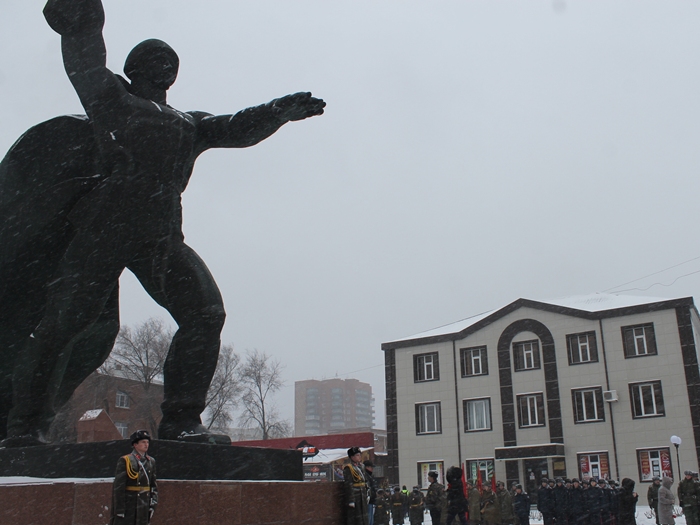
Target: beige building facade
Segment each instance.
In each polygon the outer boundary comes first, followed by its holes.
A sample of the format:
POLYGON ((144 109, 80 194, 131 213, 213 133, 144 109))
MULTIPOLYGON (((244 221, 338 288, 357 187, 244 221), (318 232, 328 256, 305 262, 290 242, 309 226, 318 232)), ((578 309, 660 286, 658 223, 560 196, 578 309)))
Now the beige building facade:
POLYGON ((692 298, 659 299, 597 294, 544 302, 520 299, 502 308, 411 337, 382 344, 386 361, 389 477, 392 482, 427 487, 427 471, 436 470, 442 474, 452 465, 463 465, 469 478, 496 479, 522 483, 527 491, 534 491, 542 477, 603 477, 617 479, 629 477, 643 484, 656 475, 671 475, 678 479, 678 462, 671 435, 682 438, 678 453, 682 470, 697 470, 700 439, 700 375, 697 352, 700 320, 692 298))

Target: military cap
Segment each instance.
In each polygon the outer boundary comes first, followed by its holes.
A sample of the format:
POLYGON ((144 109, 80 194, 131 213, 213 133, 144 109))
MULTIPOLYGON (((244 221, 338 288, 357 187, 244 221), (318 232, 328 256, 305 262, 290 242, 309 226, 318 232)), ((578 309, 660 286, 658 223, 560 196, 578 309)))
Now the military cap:
POLYGON ((147 430, 137 430, 136 432, 132 433, 130 437, 131 443, 133 445, 144 439, 148 440, 150 443, 151 437, 147 430))
POLYGON ((356 447, 352 447, 347 450, 348 457, 351 457, 357 454, 360 454, 361 452, 360 448, 356 447))
POLYGON ((363 462, 363 465, 366 467, 374 467, 374 463, 370 460, 368 459, 363 462))

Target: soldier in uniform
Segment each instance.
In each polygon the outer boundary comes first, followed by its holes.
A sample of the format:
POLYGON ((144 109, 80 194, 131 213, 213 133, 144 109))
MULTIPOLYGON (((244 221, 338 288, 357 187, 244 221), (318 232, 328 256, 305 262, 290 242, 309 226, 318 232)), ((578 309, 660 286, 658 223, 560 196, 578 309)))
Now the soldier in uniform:
POLYGON ((131 442, 133 449, 131 453, 121 457, 118 461, 113 484, 113 496, 110 525, 148 525, 157 504, 157 490, 155 460, 147 454, 151 438, 147 430, 138 430, 131 435, 131 442))
POLYGON ((530 507, 531 504, 529 495, 527 493, 523 492, 522 485, 518 484, 517 483, 515 495, 513 499, 514 512, 518 525, 529 525, 530 507))
POLYGON ((430 513, 433 525, 440 525, 441 513, 446 500, 445 489, 443 485, 438 482, 438 473, 434 471, 428 472, 428 477, 430 484, 425 500, 426 506, 430 513))
POLYGON ((700 525, 698 521, 698 510, 697 506, 698 502, 698 487, 693 478, 693 472, 686 469, 684 479, 679 482, 678 489, 678 494, 679 504, 682 508, 686 519, 686 525, 700 525))
POLYGON ((419 486, 414 486, 412 491, 409 495, 409 520, 411 525, 422 525, 423 521, 424 501, 424 497, 419 486))
POLYGON ((500 510, 501 525, 514 525, 514 518, 512 496, 510 492, 505 489, 505 483, 500 480, 497 484, 497 490, 496 494, 498 503, 500 510))
POLYGON ((541 486, 537 492, 537 508, 542 514, 543 521, 544 525, 553 525, 554 521, 554 494, 553 490, 549 485, 549 481, 546 477, 541 480, 541 486))
POLYGON ((481 521, 482 525, 500 525, 501 521, 500 506, 497 497, 493 492, 490 484, 485 484, 483 488, 484 492, 481 498, 481 521))
POLYGON ((572 486, 569 493, 569 510, 568 519, 569 525, 584 525, 587 521, 587 517, 585 499, 585 492, 578 479, 574 478, 572 481, 572 486))
POLYGON ((564 485, 564 480, 560 477, 556 479, 556 484, 553 490, 555 520, 557 525, 567 525, 568 519, 568 498, 569 492, 564 485))
POLYGON ((374 525, 389 525, 389 502, 384 490, 380 488, 377 491, 375 502, 374 513, 374 525))
POLYGON ((361 451, 358 447, 351 447, 347 452, 350 459, 350 463, 344 467, 343 472, 345 505, 347 514, 346 525, 367 525, 368 519, 366 474, 361 461, 362 456, 361 451))
POLYGON ((649 507, 653 510, 656 518, 656 524, 659 525, 658 506, 658 495, 659 489, 661 485, 661 480, 659 476, 654 476, 651 484, 648 489, 647 494, 647 499, 649 507))
POLYGON ((469 525, 479 525, 481 518, 481 495, 473 480, 469 480, 467 483, 468 508, 469 512, 469 525))
POLYGON ((405 518, 403 510, 403 495, 399 486, 395 486, 392 494, 390 499, 391 503, 391 517, 393 525, 400 525, 404 522, 405 518))

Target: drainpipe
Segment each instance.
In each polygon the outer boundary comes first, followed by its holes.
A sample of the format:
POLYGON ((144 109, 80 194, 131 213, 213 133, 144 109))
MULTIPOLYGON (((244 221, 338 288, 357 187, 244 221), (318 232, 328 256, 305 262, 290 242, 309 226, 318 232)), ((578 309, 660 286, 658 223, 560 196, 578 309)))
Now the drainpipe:
MULTIPOLYGON (((613 413, 612 402, 608 402, 612 437, 616 477, 618 481, 620 480, 619 463, 618 458, 617 445, 613 413)), ((606 382, 606 390, 611 390, 608 369, 604 338, 602 319, 599 319, 599 324, 601 340, 601 346, 603 357, 606 382)))
POLYGON ((463 458, 462 459, 461 440, 460 409, 460 406, 458 396, 458 376, 457 369, 456 346, 456 341, 454 340, 452 341, 453 351, 453 362, 454 378, 455 400, 456 411, 457 431, 457 443, 458 457, 459 465, 461 466, 463 458))

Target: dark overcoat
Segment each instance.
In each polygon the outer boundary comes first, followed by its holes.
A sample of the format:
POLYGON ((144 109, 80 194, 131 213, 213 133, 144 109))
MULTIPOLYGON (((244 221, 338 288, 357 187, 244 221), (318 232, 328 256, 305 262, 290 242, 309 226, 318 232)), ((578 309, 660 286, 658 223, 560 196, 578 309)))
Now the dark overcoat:
POLYGON ((148 525, 150 517, 150 509, 157 504, 157 487, 155 459, 147 455, 141 456, 133 452, 118 459, 114 482, 110 525, 148 525))

